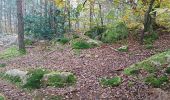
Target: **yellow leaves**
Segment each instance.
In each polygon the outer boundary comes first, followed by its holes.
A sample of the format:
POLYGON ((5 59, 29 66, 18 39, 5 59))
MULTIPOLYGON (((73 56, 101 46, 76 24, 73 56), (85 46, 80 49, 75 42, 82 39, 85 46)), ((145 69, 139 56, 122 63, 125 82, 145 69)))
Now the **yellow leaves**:
POLYGON ((64 8, 65 2, 65 0, 53 0, 55 1, 55 5, 59 8, 64 8))

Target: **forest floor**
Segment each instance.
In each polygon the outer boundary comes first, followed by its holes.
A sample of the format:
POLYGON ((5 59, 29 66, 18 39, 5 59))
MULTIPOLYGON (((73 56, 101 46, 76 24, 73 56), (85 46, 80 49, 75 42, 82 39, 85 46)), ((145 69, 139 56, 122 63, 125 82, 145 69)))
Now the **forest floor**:
MULTIPOLYGON (((78 51, 71 49, 69 44, 66 46, 57 45, 57 46, 51 48, 51 50, 44 50, 43 52, 37 44, 34 48, 27 48, 27 55, 8 60, 1 60, 0 63, 5 63, 8 65, 4 68, 0 68, 2 72, 10 69, 20 69, 24 70, 28 69, 39 68, 39 67, 52 70, 68 71, 74 73, 77 78, 77 83, 73 86, 62 88, 58 88, 50 87, 38 89, 30 92, 23 90, 8 82, 4 80, 0 80, 0 92, 6 96, 10 100, 34 100, 31 98, 35 97, 35 94, 41 97, 57 95, 65 96, 63 97, 67 100, 144 100, 144 99, 148 100, 152 100, 156 99, 159 100, 158 96, 163 96, 167 96, 169 92, 153 88, 145 84, 144 83, 124 74, 123 74, 122 70, 127 67, 135 63, 143 60, 157 53, 165 51, 170 48, 170 34, 162 34, 159 39, 155 41, 154 45, 154 49, 147 49, 143 46, 138 44, 138 42, 131 38, 127 39, 126 43, 129 47, 129 52, 119 52, 114 49, 121 47, 125 42, 116 43, 111 45, 102 45, 102 46, 90 49, 78 51), (113 77, 118 75, 123 78, 123 83, 116 87, 102 87, 99 82, 99 79, 103 77, 113 77), (129 87, 128 83, 130 80, 136 83, 129 87)), ((1 47, 0 50, 4 50, 1 47)), ((41 100, 43 99, 38 99, 41 100)))

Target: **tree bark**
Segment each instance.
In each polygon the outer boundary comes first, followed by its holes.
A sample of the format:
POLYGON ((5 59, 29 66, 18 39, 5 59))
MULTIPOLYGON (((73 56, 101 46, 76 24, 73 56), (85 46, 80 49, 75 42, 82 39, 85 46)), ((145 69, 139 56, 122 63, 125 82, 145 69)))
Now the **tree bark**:
POLYGON ((153 30, 152 23, 152 18, 150 14, 151 10, 152 11, 155 0, 151 0, 147 11, 146 10, 144 21, 144 29, 141 35, 141 44, 143 44, 144 36, 145 32, 147 32, 151 30, 153 30))
POLYGON ((22 0, 17 0, 17 4, 16 2, 17 6, 17 11, 18 25, 18 38, 19 50, 21 51, 25 51, 24 37, 24 25, 23 18, 23 14, 22 10, 23 12, 22 7, 22 0))

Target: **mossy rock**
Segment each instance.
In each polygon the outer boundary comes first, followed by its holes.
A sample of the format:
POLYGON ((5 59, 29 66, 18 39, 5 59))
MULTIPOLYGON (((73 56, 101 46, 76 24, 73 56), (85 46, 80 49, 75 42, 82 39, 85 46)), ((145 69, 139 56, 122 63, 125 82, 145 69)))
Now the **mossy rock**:
POLYGON ((44 86, 48 86, 61 87, 73 85, 76 81, 76 78, 74 74, 69 72, 50 72, 52 73, 45 74, 42 80, 43 87, 44 86))
POLYGON ((110 86, 114 87, 115 86, 119 86, 122 82, 122 81, 121 77, 117 76, 116 77, 110 78, 102 78, 100 81, 100 83, 104 86, 110 86))

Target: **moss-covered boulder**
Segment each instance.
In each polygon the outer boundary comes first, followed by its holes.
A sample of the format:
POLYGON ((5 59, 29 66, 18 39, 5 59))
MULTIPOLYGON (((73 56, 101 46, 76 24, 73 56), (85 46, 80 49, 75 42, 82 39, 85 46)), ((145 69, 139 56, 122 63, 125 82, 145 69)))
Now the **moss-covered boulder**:
POLYGON ((76 82, 76 78, 74 74, 69 72, 50 72, 52 73, 45 74, 42 79, 42 83, 44 87, 48 86, 61 87, 72 85, 76 82))

